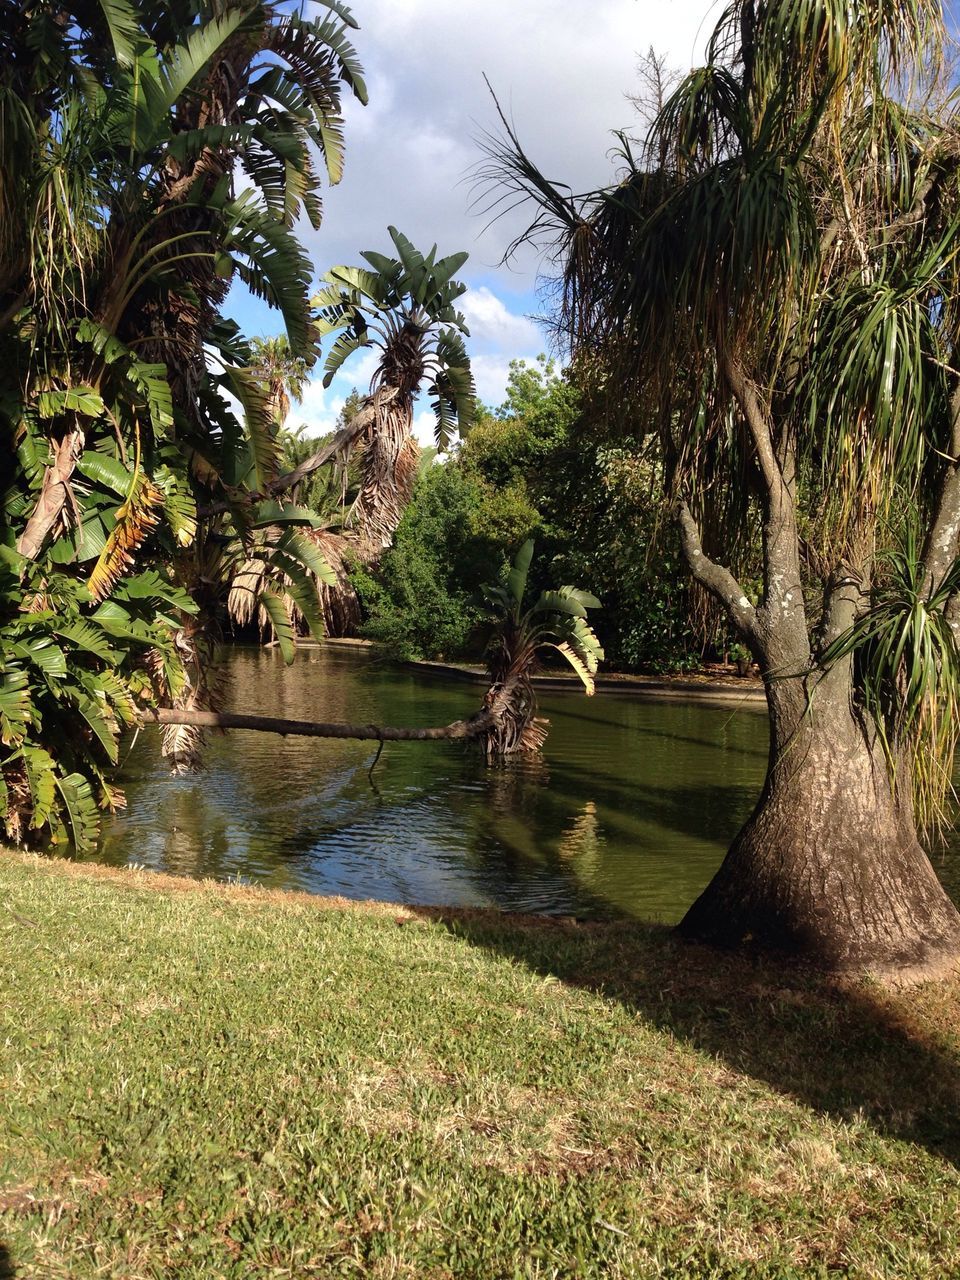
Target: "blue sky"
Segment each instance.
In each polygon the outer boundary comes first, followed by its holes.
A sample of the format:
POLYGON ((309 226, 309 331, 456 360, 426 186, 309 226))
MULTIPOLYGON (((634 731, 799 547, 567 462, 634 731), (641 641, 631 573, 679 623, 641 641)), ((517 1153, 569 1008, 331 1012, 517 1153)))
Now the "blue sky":
MULTIPOLYGON (((549 342, 531 316, 537 313, 537 257, 526 251, 509 267, 499 265, 505 246, 522 225, 516 217, 484 230, 485 219, 474 210, 469 173, 481 158, 476 136, 496 125, 495 111, 482 77, 486 74, 526 148, 548 176, 584 191, 609 179, 612 130, 638 123, 627 94, 635 89, 638 57, 652 46, 681 70, 693 65, 720 7, 705 0, 426 0, 353 0, 352 9, 361 26, 352 38, 366 73, 370 104, 346 103, 346 172, 341 184, 324 192, 324 222, 318 233, 305 226, 302 233, 318 277, 331 265, 358 262, 361 250, 392 251, 385 227, 394 223, 424 251, 436 242, 443 254, 467 249, 471 256, 460 275, 470 287, 461 304, 471 329, 470 351, 481 400, 494 404, 501 401, 511 358, 534 358, 549 342)), ((328 431, 352 386, 365 390, 372 370, 373 356, 360 351, 324 392, 318 369, 300 405, 291 411, 291 425, 305 423, 310 435, 328 431)), ((227 305, 247 335, 280 332, 279 316, 236 288, 227 305)), ((430 439, 432 418, 426 405, 417 422, 418 435, 430 439)))

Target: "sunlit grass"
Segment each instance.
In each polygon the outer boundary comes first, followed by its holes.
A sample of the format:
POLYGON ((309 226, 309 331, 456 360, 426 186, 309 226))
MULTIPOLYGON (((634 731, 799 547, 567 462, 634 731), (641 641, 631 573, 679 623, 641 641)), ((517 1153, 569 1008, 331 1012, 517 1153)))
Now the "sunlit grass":
POLYGON ((930 1277, 960 1274, 959 983, 897 997, 866 986, 846 990, 683 947, 661 930, 628 925, 550 925, 508 917, 330 905, 316 900, 5 855, 0 861, 0 1242, 0 1276, 53 1277, 524 1277, 930 1277))

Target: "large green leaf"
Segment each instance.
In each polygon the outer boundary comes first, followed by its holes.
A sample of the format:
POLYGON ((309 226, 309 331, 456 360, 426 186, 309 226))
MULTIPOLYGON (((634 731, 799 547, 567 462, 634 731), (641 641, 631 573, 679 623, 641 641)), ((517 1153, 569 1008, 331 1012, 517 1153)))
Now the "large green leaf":
POLYGON ((260 597, 261 603, 269 617, 285 662, 288 666, 293 662, 296 654, 296 638, 281 596, 272 588, 268 588, 260 597))
POLYGON ((229 39, 253 13, 253 7, 247 8, 238 5, 209 20, 203 25, 192 30, 184 44, 175 49, 162 65, 161 80, 167 108, 172 109, 184 93, 204 70, 212 58, 221 52, 229 39))
POLYGON ((0 682, 0 742, 9 747, 17 745, 22 741, 29 727, 32 714, 32 699, 27 672, 21 669, 13 669, 6 672, 0 682))
POLYGON ((518 608, 522 603, 535 545, 533 539, 528 539, 522 546, 516 556, 507 578, 507 588, 514 605, 518 608))
POLYGON ((133 472, 116 459, 105 454, 88 449, 78 460, 77 468, 83 475, 124 498, 128 495, 134 478, 133 472))
POLYGON ((94 846, 99 834, 100 823, 98 809, 88 780, 76 771, 65 776, 55 776, 56 787, 60 794, 69 822, 73 843, 78 850, 85 850, 94 846))

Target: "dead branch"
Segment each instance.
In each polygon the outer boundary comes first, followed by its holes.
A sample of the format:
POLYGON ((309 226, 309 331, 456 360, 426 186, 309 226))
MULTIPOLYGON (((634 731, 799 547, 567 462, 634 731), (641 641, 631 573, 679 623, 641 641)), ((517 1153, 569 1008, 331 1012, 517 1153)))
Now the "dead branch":
POLYGON ((243 729, 289 736, 385 741, 469 740, 489 730, 496 719, 493 708, 485 707, 468 719, 461 719, 444 726, 422 728, 313 722, 237 713, 175 708, 148 709, 142 713, 144 722, 163 725, 189 725, 202 728, 243 729))

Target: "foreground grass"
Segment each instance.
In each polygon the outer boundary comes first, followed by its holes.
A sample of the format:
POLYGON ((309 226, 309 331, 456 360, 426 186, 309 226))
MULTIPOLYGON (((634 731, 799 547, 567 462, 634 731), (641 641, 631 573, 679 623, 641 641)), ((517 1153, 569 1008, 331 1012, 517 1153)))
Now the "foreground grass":
POLYGON ((937 1277, 960 1275, 959 983, 895 997, 867 987, 842 991, 677 945, 662 931, 624 926, 580 927, 466 913, 443 918, 396 908, 340 907, 294 897, 2 855, 0 870, 0 1276, 55 1277, 512 1277, 937 1277))

